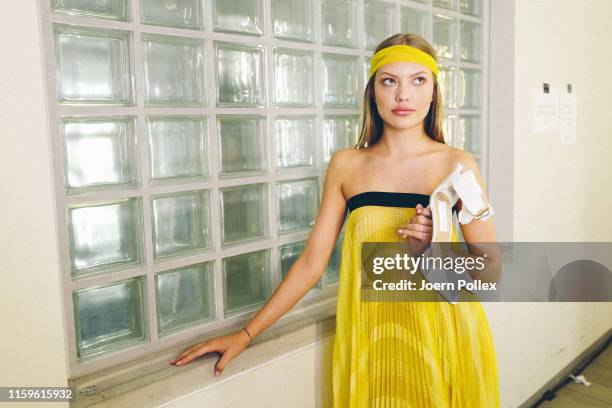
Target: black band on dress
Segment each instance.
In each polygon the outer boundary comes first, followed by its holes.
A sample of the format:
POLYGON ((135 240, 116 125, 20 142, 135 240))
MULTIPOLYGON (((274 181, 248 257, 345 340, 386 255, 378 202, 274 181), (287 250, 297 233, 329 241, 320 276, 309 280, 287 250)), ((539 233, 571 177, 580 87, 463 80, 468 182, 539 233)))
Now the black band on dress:
MULTIPOLYGON (((353 196, 348 199, 347 204, 349 211, 353 211, 359 207, 368 206, 379 206, 396 207, 415 208, 417 204, 421 204, 425 207, 429 205, 430 195, 415 193, 392 192, 372 191, 367 191, 353 196)), ((456 205, 452 209, 453 212, 457 212, 456 205)))

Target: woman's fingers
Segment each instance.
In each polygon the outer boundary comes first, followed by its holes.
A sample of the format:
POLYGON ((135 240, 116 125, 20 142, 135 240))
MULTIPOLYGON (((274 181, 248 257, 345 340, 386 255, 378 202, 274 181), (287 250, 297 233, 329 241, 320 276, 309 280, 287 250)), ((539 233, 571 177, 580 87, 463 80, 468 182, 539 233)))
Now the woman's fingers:
POLYGON ((205 342, 206 343, 199 345, 192 349, 188 350, 180 356, 179 355, 178 361, 176 361, 175 365, 180 366, 188 363, 198 357, 207 353, 214 351, 221 352, 221 348, 214 343, 205 342))
POLYGON ((419 215, 423 215, 430 218, 432 217, 431 209, 427 207, 423 207, 422 205, 418 204, 419 207, 420 205, 420 209, 417 209, 417 214, 419 215))
POLYGON ((431 233, 433 229, 431 225, 415 224, 408 224, 403 228, 399 229, 398 232, 416 231, 419 232, 427 232, 431 233))
POLYGON ((419 225, 431 227, 433 227, 433 223, 431 219, 428 218, 423 216, 418 216, 420 217, 415 217, 408 223, 400 227, 401 228, 397 231, 410 228, 410 226, 419 225))
POLYGON ((432 219, 431 218, 424 215, 419 215, 415 217, 414 217, 412 221, 412 223, 416 223, 425 225, 429 225, 429 226, 433 225, 432 219))
POLYGON ((191 347, 184 351, 178 356, 172 360, 171 359, 170 364, 174 364, 192 351, 196 349, 198 347, 202 345, 202 342, 191 347))
POLYGON ((431 240, 433 230, 431 226, 416 224, 408 224, 403 228, 398 230, 398 233, 403 236, 404 239, 407 236, 413 237, 425 242, 427 242, 431 240))
POLYGON ((425 232, 417 231, 405 230, 407 231, 404 237, 408 236, 411 237, 415 238, 421 241, 422 242, 430 242, 433 234, 425 232))
POLYGON ((226 364, 234 357, 235 357, 234 353, 230 351, 230 349, 227 350, 227 351, 223 353, 221 357, 218 361, 215 367, 215 376, 217 376, 221 375, 226 364))

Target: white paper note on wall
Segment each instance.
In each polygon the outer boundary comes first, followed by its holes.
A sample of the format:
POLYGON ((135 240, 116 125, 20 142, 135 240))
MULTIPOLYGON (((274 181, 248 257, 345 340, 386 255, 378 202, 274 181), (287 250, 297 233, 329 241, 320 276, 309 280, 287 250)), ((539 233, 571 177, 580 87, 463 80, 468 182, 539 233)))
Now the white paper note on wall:
POLYGON ((559 129, 559 99, 557 90, 553 88, 549 89, 549 93, 544 93, 543 88, 537 88, 533 90, 533 110, 532 114, 533 133, 542 133, 556 131, 559 129))
POLYGON ((560 129, 560 139, 562 145, 572 144, 576 142, 576 120, 577 110, 576 97, 575 93, 562 92, 560 99, 559 121, 560 129))

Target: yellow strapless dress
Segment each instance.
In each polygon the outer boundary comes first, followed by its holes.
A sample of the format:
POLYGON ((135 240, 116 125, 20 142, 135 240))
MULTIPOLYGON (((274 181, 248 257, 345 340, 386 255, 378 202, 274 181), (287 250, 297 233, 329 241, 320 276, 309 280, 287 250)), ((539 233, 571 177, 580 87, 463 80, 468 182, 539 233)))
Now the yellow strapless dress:
MULTIPOLYGON (((361 242, 402 242, 397 230, 414 216, 416 204, 428 205, 430 196, 413 193, 366 192, 353 197, 347 202, 350 212, 345 229, 341 260, 332 369, 334 408, 378 407, 409 408, 499 408, 498 372, 492 335, 483 308, 479 302, 459 302, 453 305, 445 301, 419 302, 398 301, 392 302, 360 301, 361 271, 360 273, 361 242)), ((453 242, 458 240, 453 226, 453 242)))

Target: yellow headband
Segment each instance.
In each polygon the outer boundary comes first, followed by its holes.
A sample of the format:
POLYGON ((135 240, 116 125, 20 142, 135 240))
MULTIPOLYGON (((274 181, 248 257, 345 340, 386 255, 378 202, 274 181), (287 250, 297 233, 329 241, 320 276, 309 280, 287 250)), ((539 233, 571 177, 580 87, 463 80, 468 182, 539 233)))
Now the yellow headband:
POLYGON ((423 65, 431 70, 436 77, 439 73, 436 60, 429 54, 414 47, 407 45, 395 45, 380 50, 374 54, 371 60, 370 79, 380 67, 387 64, 401 61, 417 63, 423 65))

